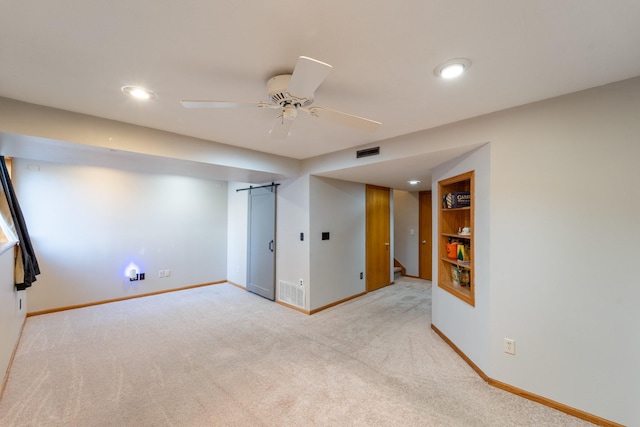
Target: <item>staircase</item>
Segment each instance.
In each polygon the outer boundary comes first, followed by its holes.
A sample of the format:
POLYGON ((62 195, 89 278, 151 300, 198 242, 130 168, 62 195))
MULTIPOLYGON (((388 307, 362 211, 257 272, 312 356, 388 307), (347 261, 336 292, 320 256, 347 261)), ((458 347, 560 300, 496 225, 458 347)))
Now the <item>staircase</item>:
POLYGON ((405 276, 406 272, 406 270, 404 266, 396 259, 394 257, 394 278, 398 276, 398 275, 403 276, 405 276))

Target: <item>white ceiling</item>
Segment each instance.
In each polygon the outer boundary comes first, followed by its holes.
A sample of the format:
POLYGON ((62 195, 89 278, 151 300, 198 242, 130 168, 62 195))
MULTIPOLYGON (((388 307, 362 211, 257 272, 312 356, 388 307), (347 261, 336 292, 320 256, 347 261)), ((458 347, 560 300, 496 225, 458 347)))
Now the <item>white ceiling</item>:
POLYGON ((124 3, 93 0, 22 1, 4 0, 0 1, 0 96, 158 129, 299 159, 303 159, 402 135, 499 110, 640 75, 640 0, 466 0, 358 0, 180 1, 130 0, 124 3), (268 137, 277 111, 266 109, 234 109, 192 110, 181 107, 180 99, 267 101, 265 82, 274 75, 291 72, 301 54, 332 64, 333 70, 316 92, 315 104, 381 121, 381 128, 370 134, 299 114, 290 137, 282 142, 268 137), (451 82, 436 78, 432 72, 438 64, 456 57, 468 57, 474 64, 462 78, 451 82), (157 100, 141 103, 125 97, 119 89, 126 84, 143 85, 157 92, 157 100))

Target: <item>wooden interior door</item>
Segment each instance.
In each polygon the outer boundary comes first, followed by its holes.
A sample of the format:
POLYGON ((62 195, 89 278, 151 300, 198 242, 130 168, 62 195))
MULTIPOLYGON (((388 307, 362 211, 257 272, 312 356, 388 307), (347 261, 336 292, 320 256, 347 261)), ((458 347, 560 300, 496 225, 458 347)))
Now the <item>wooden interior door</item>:
POLYGON ((432 258, 433 254, 432 247, 432 191, 424 191, 419 193, 419 278, 426 280, 432 280, 432 258))
POLYGON ((366 190, 366 288, 367 292, 373 291, 388 285, 391 283, 391 278, 390 221, 390 188, 367 185, 366 190))

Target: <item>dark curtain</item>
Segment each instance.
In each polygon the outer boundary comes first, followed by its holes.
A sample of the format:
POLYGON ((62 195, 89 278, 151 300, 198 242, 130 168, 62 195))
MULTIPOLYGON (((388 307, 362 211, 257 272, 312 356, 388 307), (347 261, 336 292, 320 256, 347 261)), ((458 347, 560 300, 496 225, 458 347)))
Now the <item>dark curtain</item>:
POLYGON ((23 290, 31 286, 36 280, 36 275, 40 274, 38 263, 29 236, 27 227, 10 179, 4 156, 0 156, 0 180, 5 193, 14 223, 19 242, 19 252, 16 261, 16 290, 23 290))

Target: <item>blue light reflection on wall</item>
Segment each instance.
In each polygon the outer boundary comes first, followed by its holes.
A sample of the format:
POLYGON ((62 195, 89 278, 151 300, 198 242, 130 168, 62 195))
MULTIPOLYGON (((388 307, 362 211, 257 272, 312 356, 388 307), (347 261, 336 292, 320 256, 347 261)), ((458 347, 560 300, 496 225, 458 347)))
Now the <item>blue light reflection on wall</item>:
POLYGON ((128 279, 129 278, 129 274, 132 269, 136 271, 136 274, 140 274, 142 272, 140 268, 137 264, 132 261, 126 266, 123 272, 123 276, 128 279))

